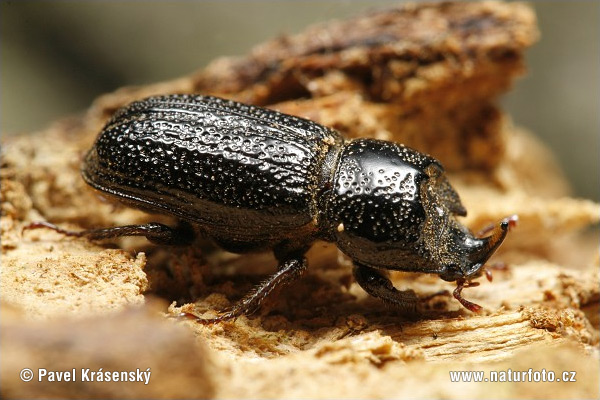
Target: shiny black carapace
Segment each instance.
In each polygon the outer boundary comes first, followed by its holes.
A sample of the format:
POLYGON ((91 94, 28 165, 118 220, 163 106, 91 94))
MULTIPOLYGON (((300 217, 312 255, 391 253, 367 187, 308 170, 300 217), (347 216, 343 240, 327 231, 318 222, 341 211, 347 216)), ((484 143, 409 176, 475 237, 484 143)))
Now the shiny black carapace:
POLYGON ((82 176, 89 185, 132 206, 177 217, 182 222, 177 228, 154 223, 75 232, 65 231, 46 223, 32 224, 29 228, 47 226, 69 235, 100 239, 132 235, 144 236, 154 243, 174 245, 191 243, 196 235, 207 237, 226 250, 237 252, 272 250, 279 261, 278 271, 229 310, 212 319, 197 319, 202 322, 217 322, 253 312, 273 289, 286 285, 304 273, 307 267, 305 253, 316 239, 332 242, 354 262, 354 278, 367 293, 408 310, 415 310, 418 299, 413 291, 397 291, 387 277, 387 271, 394 270, 436 274, 446 281, 458 281, 454 296, 468 309, 476 311, 481 308, 461 297, 461 290, 482 273, 484 264, 500 245, 517 218, 506 218, 493 227, 489 237, 476 237, 454 217, 466 215, 466 211, 436 159, 400 144, 372 139, 345 140, 335 131, 310 121, 270 110, 213 97, 184 95, 172 95, 145 99, 120 109, 105 126, 83 162, 82 176))

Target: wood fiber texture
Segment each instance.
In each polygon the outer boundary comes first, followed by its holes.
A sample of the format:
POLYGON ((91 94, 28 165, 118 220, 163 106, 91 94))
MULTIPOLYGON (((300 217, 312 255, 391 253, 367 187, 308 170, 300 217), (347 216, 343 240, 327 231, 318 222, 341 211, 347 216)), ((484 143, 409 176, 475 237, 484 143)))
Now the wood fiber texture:
MULTIPOLYGON (((406 5, 367 13, 345 21, 333 21, 261 44, 244 57, 218 59, 201 71, 167 82, 121 90, 99 97, 84 115, 56 122, 43 131, 3 141, 1 174, 2 308, 0 393, 4 398, 77 397, 106 398, 598 398, 599 318, 598 236, 599 204, 569 196, 569 186, 547 149, 530 133, 509 123, 495 101, 524 70, 523 53, 538 37, 534 12, 522 3, 467 2, 406 5), (473 315, 448 296, 433 297, 426 306, 431 312, 421 317, 407 318, 364 293, 352 279, 350 262, 332 244, 316 243, 308 254, 310 269, 306 277, 270 299, 256 315, 210 326, 170 317, 183 310, 209 316, 238 299, 276 268, 271 254, 234 255, 203 244, 180 248, 155 247, 142 238, 126 238, 110 244, 64 237, 49 230, 20 231, 28 222, 46 220, 74 230, 154 221, 172 224, 168 219, 102 201, 79 176, 80 161, 107 119, 122 105, 155 94, 200 93, 235 99, 306 117, 341 131, 346 137, 372 137, 398 141, 437 157, 445 166, 469 213, 462 221, 475 231, 516 212, 521 220, 491 262, 504 261, 509 267, 494 272, 494 282, 464 290, 464 296, 483 306, 483 312, 473 315), (21 382, 18 371, 24 368, 153 369, 149 385, 21 382), (576 371, 577 382, 544 383, 526 382, 451 383, 449 371, 527 371, 530 367, 535 371, 576 371)), ((410 288, 422 296, 454 287, 435 276, 393 272, 393 282, 398 289, 410 288)))

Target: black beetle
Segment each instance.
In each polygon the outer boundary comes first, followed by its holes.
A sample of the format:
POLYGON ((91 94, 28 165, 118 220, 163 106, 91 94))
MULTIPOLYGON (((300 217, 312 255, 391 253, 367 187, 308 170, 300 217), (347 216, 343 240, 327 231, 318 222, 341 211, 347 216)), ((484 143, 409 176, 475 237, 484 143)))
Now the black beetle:
POLYGON ((148 98, 118 110, 102 131, 83 162, 82 176, 89 185, 132 206, 177 217, 182 223, 174 228, 154 223, 75 232, 65 231, 47 223, 33 223, 28 228, 45 226, 69 235, 100 239, 134 235, 144 236, 156 244, 190 244, 196 235, 207 237, 226 250, 239 253, 272 249, 280 264, 278 271, 229 310, 212 319, 196 318, 202 322, 217 322, 255 311, 270 292, 291 282, 305 272, 307 265, 304 255, 315 240, 334 242, 354 263, 354 277, 361 287, 371 295, 409 310, 415 310, 418 299, 412 290, 398 292, 386 276, 388 269, 438 274, 445 281, 458 281, 454 296, 469 310, 478 311, 481 307, 460 297, 462 288, 475 285, 470 280, 481 275, 484 264, 502 242, 517 217, 506 218, 492 228, 489 237, 477 237, 455 219, 455 215, 464 216, 466 211, 437 160, 400 144, 372 139, 344 140, 338 132, 305 119, 262 108, 209 96, 172 95, 148 98))

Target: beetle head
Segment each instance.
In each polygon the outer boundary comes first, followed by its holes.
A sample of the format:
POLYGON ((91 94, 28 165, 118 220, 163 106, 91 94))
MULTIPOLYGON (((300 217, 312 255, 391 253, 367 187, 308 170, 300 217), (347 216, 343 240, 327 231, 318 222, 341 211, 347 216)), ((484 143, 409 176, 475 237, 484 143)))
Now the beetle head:
POLYGON ((467 280, 480 276, 483 272, 482 267, 502 243, 510 227, 516 223, 516 216, 503 219, 492 230, 491 235, 481 238, 477 237, 455 219, 455 215, 466 215, 466 211, 462 205, 456 193, 450 185, 441 168, 438 164, 433 163, 424 169, 429 178, 421 183, 421 198, 426 217, 423 229, 422 240, 429 253, 432 260, 440 268, 438 272, 441 278, 448 281, 467 280))

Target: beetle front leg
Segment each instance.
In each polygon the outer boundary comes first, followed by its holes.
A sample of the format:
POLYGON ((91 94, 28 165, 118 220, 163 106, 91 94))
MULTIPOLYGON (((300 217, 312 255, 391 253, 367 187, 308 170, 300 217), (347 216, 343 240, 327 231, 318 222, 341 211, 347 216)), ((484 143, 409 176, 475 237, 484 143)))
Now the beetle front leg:
POLYGON ((367 293, 384 301, 392 304, 400 308, 405 312, 412 313, 416 312, 419 299, 413 290, 400 291, 395 288, 387 276, 382 272, 374 268, 363 265, 355 265, 353 269, 353 274, 357 282, 367 293))
POLYGON ((277 272, 261 283, 239 301, 231 308, 222 312, 215 318, 201 318, 189 313, 182 313, 182 316, 189 317, 200 323, 209 324, 234 319, 242 315, 247 315, 251 314, 257 310, 268 295, 276 289, 284 287, 297 279, 304 274, 307 269, 307 260, 303 257, 286 260, 280 265, 277 272))
POLYGON ((51 229, 66 236, 77 237, 84 237, 93 240, 109 239, 127 236, 144 236, 152 243, 164 245, 187 245, 192 243, 195 238, 195 234, 193 228, 187 223, 180 223, 177 227, 173 228, 163 224, 152 222, 147 224, 135 225, 129 225, 116 227, 78 231, 73 231, 65 230, 53 224, 46 222, 34 222, 24 227, 22 231, 43 228, 51 229))
POLYGON ((470 282, 463 279, 458 279, 456 282, 458 286, 454 289, 453 294, 454 298, 460 302, 464 307, 473 312, 479 312, 483 309, 481 306, 463 298, 461 294, 463 289, 465 288, 478 286, 480 282, 470 282))

